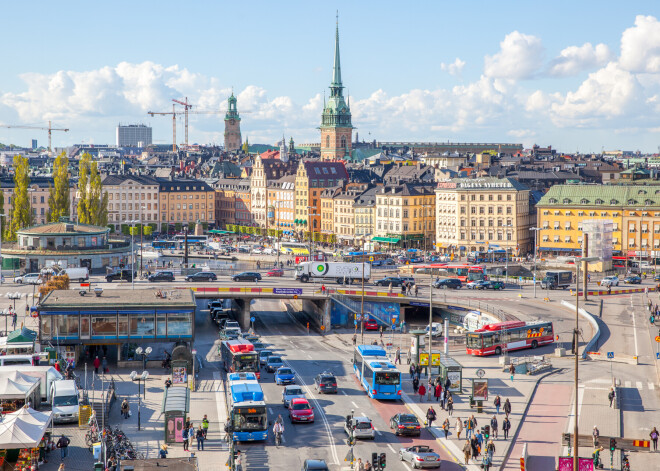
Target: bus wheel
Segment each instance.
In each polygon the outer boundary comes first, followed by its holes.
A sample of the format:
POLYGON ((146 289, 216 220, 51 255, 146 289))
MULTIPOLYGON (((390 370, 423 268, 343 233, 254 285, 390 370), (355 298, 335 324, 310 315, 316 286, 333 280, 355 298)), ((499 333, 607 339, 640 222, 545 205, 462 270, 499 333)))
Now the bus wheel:
POLYGON ((536 340, 533 340, 531 344, 531 348, 533 349, 537 348, 538 344, 536 340))
POLYGON ((501 349, 500 347, 496 347, 495 352, 496 355, 501 355, 502 350, 501 349))

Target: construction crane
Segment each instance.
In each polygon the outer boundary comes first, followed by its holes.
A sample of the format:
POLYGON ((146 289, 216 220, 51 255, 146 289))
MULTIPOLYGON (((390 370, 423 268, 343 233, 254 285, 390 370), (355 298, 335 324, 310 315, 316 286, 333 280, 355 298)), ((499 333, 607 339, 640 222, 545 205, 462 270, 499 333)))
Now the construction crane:
POLYGON ((185 126, 185 145, 187 149, 188 147, 188 109, 192 109, 193 105, 188 103, 188 100, 186 96, 185 98, 185 102, 176 99, 172 99, 173 102, 183 106, 184 107, 184 111, 185 119, 184 118, 185 126))
POLYGON ((48 127, 29 126, 21 125, 4 125, 0 124, 0 127, 7 128, 21 129, 25 129, 48 130, 48 148, 49 154, 52 153, 52 144, 51 146, 52 138, 52 131, 60 131, 67 132, 70 130, 67 128, 53 128, 51 122, 52 121, 48 121, 48 127))
POLYGON ((188 114, 195 114, 199 115, 212 114, 222 114, 226 112, 224 110, 212 111, 188 111, 188 109, 193 107, 194 105, 187 103, 187 97, 185 102, 181 102, 177 100, 171 100, 177 103, 181 104, 185 107, 185 111, 175 111, 175 105, 173 105, 173 112, 155 112, 149 111, 148 115, 152 116, 157 115, 172 115, 173 121, 173 152, 176 152, 176 115, 185 115, 185 145, 188 149, 188 114))
POLYGON ((176 115, 179 114, 183 114, 180 112, 176 112, 175 110, 175 106, 173 103, 172 108, 173 106, 173 111, 171 112, 154 112, 148 111, 148 115, 152 116, 152 117, 156 115, 172 115, 173 123, 173 136, 172 151, 176 153, 176 115))

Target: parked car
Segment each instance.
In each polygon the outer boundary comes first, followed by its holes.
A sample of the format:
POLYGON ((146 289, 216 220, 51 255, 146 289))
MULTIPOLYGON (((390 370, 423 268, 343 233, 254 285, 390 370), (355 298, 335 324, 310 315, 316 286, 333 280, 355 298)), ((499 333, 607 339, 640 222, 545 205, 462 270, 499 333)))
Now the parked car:
POLYGON ((440 289, 459 289, 462 287, 462 283, 459 279, 451 278, 437 280, 433 283, 433 287, 440 289))
POLYGON ((634 275, 630 275, 632 276, 628 276, 622 281, 627 284, 640 284, 642 283, 642 279, 640 276, 634 275))
POLYGON ((379 327, 377 323, 374 318, 370 318, 364 321, 364 329, 367 330, 378 330, 379 327))
POLYGON ((137 272, 133 272, 129 269, 121 269, 123 270, 118 270, 109 274, 105 276, 106 282, 120 281, 124 280, 129 282, 133 280, 133 278, 137 276, 137 272))
POLYGON ((351 417, 349 416, 345 422, 344 427, 345 432, 350 436, 351 435, 357 439, 375 439, 375 430, 370 418, 363 416, 357 416, 351 417))
POLYGON ((39 273, 28 273, 23 275, 15 277, 13 282, 20 284, 33 284, 37 285, 42 283, 39 273))
POLYGON ((306 398, 297 398, 291 400, 289 410, 289 415, 291 423, 300 422, 306 422, 313 423, 315 419, 313 409, 306 398))
POLYGON ((217 277, 215 273, 206 271, 198 272, 197 273, 191 274, 185 277, 185 281, 189 282, 196 281, 216 281, 217 277))
POLYGON ((499 290, 503 290, 505 287, 504 283, 500 281, 491 280, 487 281, 486 281, 484 285, 484 289, 499 290))
POLYGON ((276 254, 276 250, 273 248, 268 247, 270 248, 265 248, 262 252, 267 255, 274 255, 276 254))
POLYGON ((149 276, 147 281, 154 282, 163 281, 167 281, 171 282, 176 280, 175 279, 173 272, 167 271, 161 271, 163 272, 158 272, 149 276))
POLYGON ((266 273, 267 276, 278 277, 282 277, 284 273, 284 270, 280 268, 273 268, 266 273))
POLYGON ((441 468, 441 458, 434 450, 427 446, 423 445, 417 445, 406 448, 401 448, 399 451, 399 457, 400 461, 406 461, 411 463, 412 467, 416 469, 421 468, 441 468))
POLYGON ((337 379, 332 373, 324 372, 317 375, 314 381, 316 390, 320 393, 337 393, 337 379))
POLYGON ((485 289, 487 281, 477 280, 473 280, 475 281, 471 281, 466 284, 466 288, 480 290, 485 289))
POLYGON ((257 272, 242 272, 231 277, 232 281, 238 282, 239 281, 251 281, 253 282, 258 281, 262 279, 261 274, 257 272))
POLYGON ((614 286, 618 286, 619 284, 619 278, 616 276, 606 276, 601 282, 601 286, 608 287, 614 286))
POLYGON ((390 428, 394 430, 395 435, 404 435, 421 436, 421 425, 414 414, 406 413, 399 413, 390 418, 390 428))
POLYGON ((305 393, 300 386, 296 385, 288 385, 283 389, 282 396, 282 401, 285 408, 288 408, 291 400, 298 398, 305 398, 305 393))
POLYGON ((292 384, 295 383, 295 372, 291 368, 287 367, 279 367, 275 373, 275 383, 278 385, 292 384))

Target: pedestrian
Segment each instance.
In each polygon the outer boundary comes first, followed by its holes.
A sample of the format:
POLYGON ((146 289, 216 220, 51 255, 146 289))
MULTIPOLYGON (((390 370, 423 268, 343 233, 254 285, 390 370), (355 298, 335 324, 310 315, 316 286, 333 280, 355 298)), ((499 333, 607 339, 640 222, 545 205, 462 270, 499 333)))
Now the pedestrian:
POLYGON ((100 359, 99 358, 97 354, 93 362, 94 369, 96 374, 98 375, 99 369, 99 368, 101 365, 100 359))
POLYGON ((410 365, 411 363, 411 353, 410 349, 407 349, 406 354, 407 360, 407 364, 410 365))
POLYGON ((515 369, 515 367, 512 362, 509 368, 510 378, 512 382, 514 381, 515 369))
POLYGON ((446 406, 446 392, 444 389, 441 391, 440 398, 440 404, 442 409, 445 410, 446 406))
POLYGON ((492 463, 492 459, 487 453, 483 455, 481 467, 485 471, 489 471, 492 463))
POLYGON ((608 394, 609 404, 609 408, 613 407, 613 402, 615 397, 615 393, 614 388, 610 388, 610 390, 608 394))
POLYGON ((365 467, 364 468, 364 464, 361 459, 362 458, 358 458, 357 463, 357 471, 364 471, 365 467))
POLYGON ((494 438, 498 438, 498 422, 496 416, 494 415, 491 420, 490 423, 491 428, 491 432, 494 437, 494 438))
POLYGON ((443 423, 442 428, 445 435, 445 440, 446 438, 447 440, 449 431, 450 423, 448 418, 447 417, 443 423))
POLYGON ((476 461, 478 456, 479 456, 479 444, 476 435, 473 435, 470 441, 471 451, 472 458, 476 461))
POLYGON ((466 441, 463 448, 464 458, 464 465, 468 465, 471 454, 472 449, 471 445, 470 440, 466 440, 466 441))
POLYGON ((419 379, 416 378, 418 377, 413 377, 412 384, 414 393, 416 394, 418 393, 419 385, 419 379))
POLYGON ((204 433, 201 424, 196 432, 197 448, 198 451, 203 451, 204 449, 204 433))
POLYGON ((121 413, 124 418, 124 419, 128 419, 130 412, 130 406, 126 398, 122 401, 121 408, 121 413))
POLYGON ((383 326, 380 326, 379 329, 380 337, 382 340, 383 336, 383 326))
POLYGON ((209 426, 209 421, 206 414, 205 414, 202 420, 202 427, 204 435, 204 439, 208 438, 207 437, 208 430, 209 426))
POLYGON ((592 433, 592 442, 594 447, 596 447, 598 444, 599 435, 599 431, 596 425, 594 425, 592 433))
POLYGON ((60 449, 61 453, 61 460, 65 459, 68 455, 68 447, 70 443, 70 439, 63 434, 62 434, 56 445, 56 447, 60 449))
POLYGON ((189 451, 189 431, 188 427, 184 427, 184 428, 182 432, 183 446, 183 450, 185 451, 189 451))
POLYGON ((432 406, 427 410, 426 416, 427 420, 427 425, 430 429, 432 426, 433 421, 435 421, 437 417, 436 413, 432 406))
POLYGON ((421 384, 420 383, 418 392, 420 397, 420 402, 424 402, 424 397, 426 393, 426 386, 425 388, 424 384, 421 384))
MULTIPOLYGON (((447 399, 446 409, 448 413, 449 416, 452 416, 453 412, 453 397, 450 396, 448 400, 447 399)), ((446 393, 449 394, 451 393, 446 393)))
POLYGON ((16 328, 17 320, 17 314, 18 313, 14 312, 12 314, 12 324, 13 328, 16 328))
POLYGON ((421 375, 422 369, 421 365, 417 364, 419 365, 416 365, 416 375, 418 379, 421 375))
POLYGON ((188 429, 189 445, 192 445, 192 441, 195 437, 196 436, 196 432, 192 422, 191 422, 188 429))
POLYGON ((358 334, 354 333, 352 339, 353 345, 355 346, 357 342, 357 335, 358 334))
POLYGON ((448 391, 449 393, 449 389, 451 385, 451 381, 448 375, 446 379, 445 378, 444 387, 445 391, 448 391))
POLYGON ((415 376, 415 371, 416 371, 414 363, 411 363, 409 369, 409 373, 411 377, 411 378, 415 376))
POLYGON ((167 457, 168 452, 167 450, 168 446, 166 444, 162 444, 159 451, 159 458, 164 459, 168 458, 167 457))
POLYGON ((415 293, 415 297, 418 297, 419 289, 418 285, 415 285, 414 291, 415 293))
MULTIPOLYGON (((436 398, 436 402, 438 402, 440 400, 440 396, 442 392, 442 387, 440 384, 436 384, 434 390, 434 397, 436 398)), ((444 407, 443 408, 444 410, 444 407)))
POLYGON ((104 373, 108 373, 109 371, 108 365, 107 358, 104 356, 102 360, 102 372, 104 373))
POLYGON ((651 442, 652 440, 653 444, 654 451, 657 451, 657 448, 659 435, 658 431, 656 427, 654 427, 650 434, 651 442))
POLYGON ((468 419, 467 433, 466 437, 474 436, 476 435, 475 430, 476 432, 477 425, 477 421, 473 414, 468 419))
POLYGON ((503 422, 503 427, 504 439, 506 440, 508 437, 509 430, 511 429, 511 424, 509 419, 508 416, 507 416, 503 422))
POLYGON ((496 448, 495 450, 495 445, 493 440, 491 439, 486 446, 485 452, 486 450, 486 455, 488 455, 492 463, 492 459, 494 455, 496 448))
POLYGON ((406 282, 402 283, 401 288, 401 294, 405 295, 406 293, 406 283, 404 283, 406 282))
POLYGON ((510 414, 512 409, 511 404, 508 398, 507 398, 503 407, 505 413, 507 417, 507 419, 510 414))
POLYGON ((398 364, 401 364, 401 354, 400 347, 397 347, 396 351, 395 352, 395 365, 396 365, 398 361, 398 364))
POLYGON ((496 409, 497 413, 498 416, 500 413, 501 399, 499 395, 497 395, 494 400, 494 405, 496 409))
POLYGON ((392 294, 392 290, 393 286, 391 282, 389 283, 388 292, 390 294, 392 294))
POLYGON ((365 463, 364 470, 367 471, 372 471, 372 467, 371 462, 367 460, 365 463))
POLYGON ((65 471, 65 464, 63 463, 61 463, 58 468, 58 471, 65 471))
POLYGON ((460 441, 460 436, 463 430, 463 422, 461 418, 457 416, 456 420, 455 425, 457 436, 457 437, 460 441))

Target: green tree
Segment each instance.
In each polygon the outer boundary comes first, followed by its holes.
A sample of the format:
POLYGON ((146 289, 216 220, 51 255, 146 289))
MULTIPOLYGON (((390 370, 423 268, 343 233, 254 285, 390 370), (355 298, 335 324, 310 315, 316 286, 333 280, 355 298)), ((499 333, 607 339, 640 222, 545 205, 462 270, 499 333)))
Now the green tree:
POLYGON ((88 202, 89 204, 89 171, 90 169, 89 164, 91 160, 91 155, 87 153, 84 153, 79 160, 78 193, 79 197, 77 207, 78 222, 82 224, 90 224, 88 202))
POLYGON ((49 189, 49 213, 48 218, 49 222, 55 222, 59 221, 61 217, 70 216, 70 199, 69 176, 68 169, 69 161, 64 151, 54 160, 53 172, 54 186, 49 189))
POLYGON ((23 228, 30 226, 33 218, 28 192, 28 188, 30 183, 29 168, 29 163, 27 158, 20 155, 16 155, 13 160, 14 180, 13 207, 11 221, 7 227, 6 238, 9 240, 15 240, 17 231, 23 228))
POLYGON ((80 197, 78 203, 78 222, 85 224, 89 224, 101 226, 106 226, 108 221, 108 193, 103 191, 101 176, 98 170, 98 166, 97 162, 93 161, 90 154, 85 153, 81 158, 79 164, 79 180, 78 184, 80 197))

